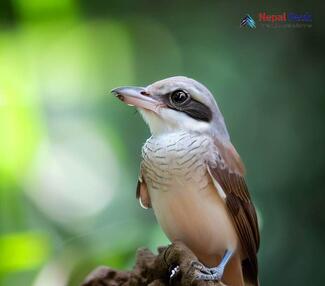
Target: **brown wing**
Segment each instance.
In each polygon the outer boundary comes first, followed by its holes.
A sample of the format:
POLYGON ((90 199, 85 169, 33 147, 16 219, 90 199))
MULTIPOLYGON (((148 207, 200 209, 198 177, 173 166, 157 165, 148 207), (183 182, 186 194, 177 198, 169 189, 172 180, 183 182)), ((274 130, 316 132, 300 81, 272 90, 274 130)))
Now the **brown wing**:
POLYGON ((237 152, 231 143, 221 143, 220 141, 216 141, 216 145, 218 153, 216 161, 209 164, 209 168, 211 175, 218 183, 222 188, 226 195, 226 204, 232 216, 236 230, 240 240, 242 248, 247 257, 243 262, 243 270, 245 279, 254 285, 258 285, 258 280, 257 276, 258 272, 257 256, 256 256, 259 246, 260 241, 257 218, 255 209, 251 201, 247 186, 243 177, 244 175, 244 166, 237 152))
POLYGON ((136 198, 140 200, 139 201, 141 206, 142 207, 146 209, 151 208, 151 203, 150 199, 149 194, 146 183, 143 178, 144 177, 140 177, 137 184, 136 193, 136 198))

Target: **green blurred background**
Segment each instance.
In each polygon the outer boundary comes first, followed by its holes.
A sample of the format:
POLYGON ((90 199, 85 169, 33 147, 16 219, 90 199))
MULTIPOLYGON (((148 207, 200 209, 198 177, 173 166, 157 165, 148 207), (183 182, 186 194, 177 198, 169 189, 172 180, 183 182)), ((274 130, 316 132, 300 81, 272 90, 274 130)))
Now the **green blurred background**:
POLYGON ((234 143, 246 164, 248 184, 260 216, 262 241, 259 255, 261 285, 321 285, 325 251, 324 216, 324 105, 324 26, 320 16, 321 7, 309 2, 275 1, 267 5, 217 1, 145 1, 1 0, 0 5, 0 284, 6 286, 18 285, 49 286, 78 285, 89 271, 101 264, 123 269, 132 267, 135 250, 142 245, 154 249, 168 242, 156 223, 152 212, 142 210, 134 198, 142 144, 150 133, 139 115, 109 94, 112 88, 122 85, 144 85, 172 75, 187 75, 204 83, 214 94, 223 112, 234 143), (239 27, 240 19, 248 13, 256 19, 259 11, 278 13, 286 11, 313 13, 313 28, 267 29, 259 26, 254 30, 239 27))

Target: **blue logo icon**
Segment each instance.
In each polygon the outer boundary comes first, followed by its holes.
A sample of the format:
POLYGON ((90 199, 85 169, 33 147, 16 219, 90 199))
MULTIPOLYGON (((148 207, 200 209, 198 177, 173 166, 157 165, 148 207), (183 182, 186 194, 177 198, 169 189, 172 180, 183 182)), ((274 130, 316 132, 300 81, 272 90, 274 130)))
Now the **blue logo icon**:
POLYGON ((240 26, 242 27, 246 26, 253 29, 257 27, 256 26, 254 19, 248 14, 241 20, 240 26))

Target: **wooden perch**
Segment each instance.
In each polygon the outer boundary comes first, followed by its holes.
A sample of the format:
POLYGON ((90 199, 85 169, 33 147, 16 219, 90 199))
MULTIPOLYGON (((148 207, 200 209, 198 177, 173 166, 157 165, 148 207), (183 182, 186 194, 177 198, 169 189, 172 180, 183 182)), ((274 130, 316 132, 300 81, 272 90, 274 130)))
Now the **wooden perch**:
POLYGON ((98 267, 87 276, 82 286, 133 286, 144 285, 157 286, 172 285, 176 286, 181 285, 205 286, 209 285, 211 286, 224 285, 224 284, 212 281, 199 281, 195 279, 196 271, 191 265, 192 261, 198 261, 196 257, 191 250, 186 247, 182 242, 178 241, 167 247, 162 247, 158 248, 158 255, 154 255, 149 249, 145 248, 139 249, 136 256, 136 263, 132 271, 118 271, 105 266, 98 267), (179 271, 170 279, 171 270, 178 266, 179 266, 179 271))

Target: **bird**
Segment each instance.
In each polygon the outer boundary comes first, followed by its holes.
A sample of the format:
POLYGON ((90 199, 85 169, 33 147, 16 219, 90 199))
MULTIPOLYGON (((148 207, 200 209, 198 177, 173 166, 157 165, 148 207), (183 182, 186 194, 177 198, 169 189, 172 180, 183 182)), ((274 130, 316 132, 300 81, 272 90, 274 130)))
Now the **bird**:
POLYGON ((140 204, 144 209, 152 208, 159 224, 171 242, 180 240, 197 255, 198 261, 191 264, 197 273, 196 280, 212 280, 236 286, 247 285, 259 286, 257 253, 259 248, 260 238, 257 214, 245 181, 245 167, 237 151, 231 142, 224 118, 213 95, 208 88, 196 80, 183 76, 173 76, 153 83, 145 87, 124 86, 113 89, 112 93, 125 104, 136 107, 150 129, 151 135, 142 147, 140 169, 136 192, 140 204))

